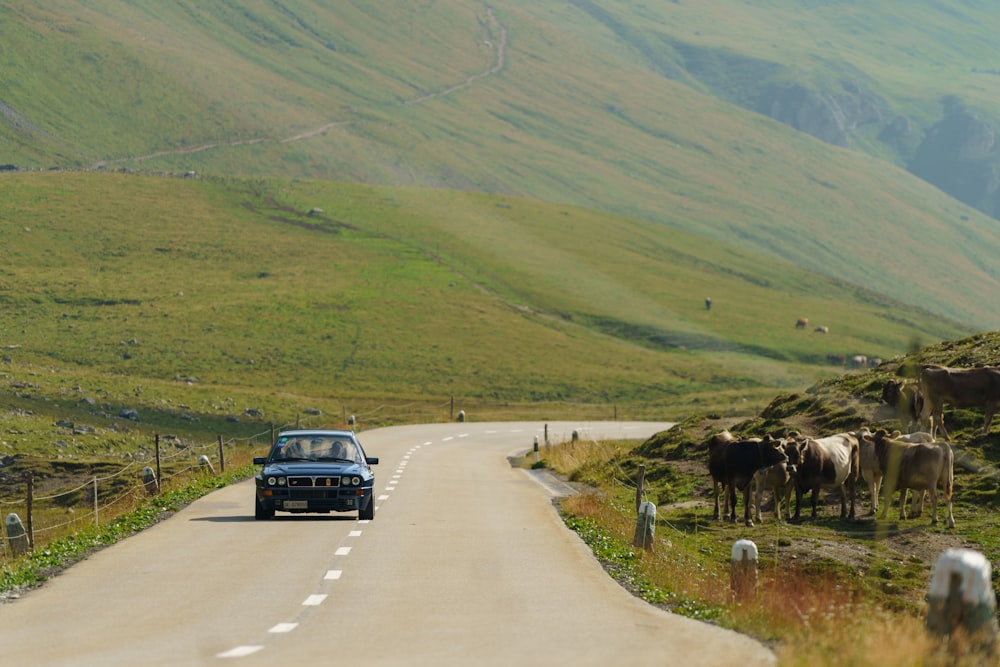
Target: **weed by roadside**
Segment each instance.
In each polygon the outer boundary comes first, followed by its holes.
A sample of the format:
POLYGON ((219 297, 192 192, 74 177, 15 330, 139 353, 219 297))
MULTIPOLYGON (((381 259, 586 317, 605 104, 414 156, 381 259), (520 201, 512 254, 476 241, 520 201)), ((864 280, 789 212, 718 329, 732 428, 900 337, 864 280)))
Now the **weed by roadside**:
POLYGON ((0 567, 0 603, 7 602, 18 597, 25 591, 40 585, 53 576, 96 551, 135 534, 166 518, 193 501, 215 490, 247 478, 253 474, 253 465, 246 465, 231 472, 216 476, 191 478, 184 486, 146 499, 134 509, 117 517, 105 525, 83 529, 68 536, 54 541, 19 558, 5 562, 0 567))

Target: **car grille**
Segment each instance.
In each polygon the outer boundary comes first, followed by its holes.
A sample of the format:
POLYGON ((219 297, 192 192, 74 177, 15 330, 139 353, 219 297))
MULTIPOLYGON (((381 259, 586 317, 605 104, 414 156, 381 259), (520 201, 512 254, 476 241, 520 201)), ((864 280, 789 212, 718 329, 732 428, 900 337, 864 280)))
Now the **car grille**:
POLYGON ((287 478, 287 483, 289 487, 298 489, 301 488, 325 488, 340 487, 341 476, 319 476, 315 477, 307 476, 295 476, 287 478))

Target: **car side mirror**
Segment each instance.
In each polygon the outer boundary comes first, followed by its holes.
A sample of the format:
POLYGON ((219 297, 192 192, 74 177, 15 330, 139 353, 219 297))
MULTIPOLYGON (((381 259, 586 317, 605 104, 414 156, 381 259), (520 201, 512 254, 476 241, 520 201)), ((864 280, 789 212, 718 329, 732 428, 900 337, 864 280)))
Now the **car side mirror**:
POLYGON ((254 457, 253 460, 253 464, 256 465, 264 465, 266 462, 267 458, 265 457, 254 457))
POLYGON ((375 465, 379 463, 379 458, 377 457, 366 457, 366 463, 370 465, 375 465))

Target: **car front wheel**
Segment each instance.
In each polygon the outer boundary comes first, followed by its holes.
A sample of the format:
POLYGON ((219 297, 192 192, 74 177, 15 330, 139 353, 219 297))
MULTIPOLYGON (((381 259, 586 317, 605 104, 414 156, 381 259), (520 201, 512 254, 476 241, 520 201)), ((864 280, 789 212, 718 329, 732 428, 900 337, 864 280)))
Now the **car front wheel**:
POLYGON ((359 520, 373 520, 374 516, 374 498, 370 497, 368 502, 366 506, 359 510, 359 520))
POLYGON ((263 506, 259 499, 255 499, 255 520, 268 520, 273 518, 275 513, 273 508, 268 509, 263 506))

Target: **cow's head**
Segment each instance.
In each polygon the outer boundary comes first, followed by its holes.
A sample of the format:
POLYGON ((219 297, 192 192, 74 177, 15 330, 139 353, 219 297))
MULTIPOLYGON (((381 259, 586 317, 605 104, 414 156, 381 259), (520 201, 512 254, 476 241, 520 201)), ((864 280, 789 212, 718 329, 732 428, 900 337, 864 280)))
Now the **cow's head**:
POLYGON ((903 382, 891 379, 883 385, 881 400, 886 404, 892 407, 896 407, 898 405, 903 386, 903 382))
POLYGON ((761 455, 761 467, 768 467, 777 464, 788 462, 788 457, 785 450, 785 441, 778 438, 774 438, 771 434, 767 434, 761 440, 759 447, 761 455))
POLYGON ((787 437, 781 439, 781 448, 787 458, 784 465, 789 478, 794 480, 797 475, 797 468, 801 454, 801 444, 794 438, 787 437))

